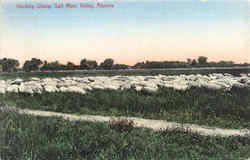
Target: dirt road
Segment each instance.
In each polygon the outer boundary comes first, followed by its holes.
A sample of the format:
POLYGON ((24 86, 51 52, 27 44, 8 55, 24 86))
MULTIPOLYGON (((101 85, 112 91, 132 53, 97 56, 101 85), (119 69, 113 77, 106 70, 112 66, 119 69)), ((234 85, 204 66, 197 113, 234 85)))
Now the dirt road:
MULTIPOLYGON (((173 122, 169 122, 161 120, 155 120, 147 119, 132 117, 110 117, 106 116, 90 115, 81 115, 81 116, 69 114, 59 113, 53 112, 43 111, 24 109, 17 109, 17 111, 21 114, 25 114, 34 116, 51 117, 53 116, 60 117, 66 120, 75 121, 79 120, 83 121, 102 122, 108 122, 112 120, 126 119, 134 121, 135 127, 145 128, 149 128, 152 129, 156 131, 168 128, 172 129, 177 127, 181 127, 181 128, 190 130, 192 132, 196 132, 202 135, 217 136, 215 135, 222 136, 243 136, 250 135, 250 130, 245 129, 241 130, 235 129, 225 129, 213 127, 202 126, 191 124, 182 124, 173 122)), ((8 108, 12 108, 11 110, 14 108, 10 107, 8 108)))

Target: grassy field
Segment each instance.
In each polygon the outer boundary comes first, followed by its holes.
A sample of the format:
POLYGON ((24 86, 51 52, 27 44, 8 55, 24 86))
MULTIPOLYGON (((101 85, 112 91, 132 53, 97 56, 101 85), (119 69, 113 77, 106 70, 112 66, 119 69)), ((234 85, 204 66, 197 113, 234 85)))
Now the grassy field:
POLYGON ((230 91, 215 90, 211 90, 204 88, 194 88, 184 91, 179 91, 169 88, 161 88, 155 93, 151 93, 144 91, 138 92, 132 89, 120 91, 121 90, 93 90, 84 95, 76 93, 47 93, 30 95, 28 94, 18 94, 14 93, 0 94, 0 102, 21 108, 27 108, 39 110, 51 111, 68 113, 79 114, 104 115, 109 116, 133 116, 154 119, 159 119, 184 123, 193 123, 201 125, 215 126, 225 128, 250 128, 250 88, 234 88, 230 91))
MULTIPOLYGON (((227 137, 216 137, 202 136, 180 128, 155 132, 149 129, 135 128, 131 125, 127 125, 120 122, 114 124, 86 122, 72 122, 56 118, 52 118, 34 117, 26 115, 19 115, 14 112, 2 110, 0 106, 0 160, 104 160, 108 159, 117 160, 204 160, 244 160, 250 157, 250 135, 246 137, 239 137, 235 136, 227 137)), ((75 114, 83 114, 113 116, 129 116, 153 119, 159 119, 183 123, 190 123, 215 127, 240 129, 245 128, 250 128, 250 88, 233 88, 229 91, 217 90, 211 90, 204 88, 194 88, 184 91, 179 91, 169 88, 158 88, 156 93, 147 92, 143 90, 138 92, 132 89, 124 90, 98 90, 88 91, 85 95, 69 92, 65 93, 61 92, 52 93, 32 94, 12 93, 0 94, 0 105, 5 104, 19 108, 26 108, 38 110, 52 111, 75 114)), ((246 70, 225 70, 184 71, 142 70, 137 72, 117 71, 104 71, 38 73, 19 73, 1 74, 0 79, 6 79, 38 77, 40 78, 74 76, 78 77, 87 76, 140 75, 152 75, 163 74, 167 75, 190 74, 229 73, 237 76, 241 73, 250 73, 246 70)))
POLYGON ((19 115, 13 112, 5 111, 0 111, 0 159, 5 160, 103 160, 111 159, 114 160, 149 160, 153 159, 158 160, 242 160, 250 157, 250 137, 229 137, 225 138, 219 137, 200 136, 200 135, 179 129, 169 129, 162 131, 155 132, 148 129, 133 128, 133 126, 121 125, 118 123, 112 125, 108 124, 87 122, 73 122, 62 120, 58 118, 51 118, 33 117, 25 115, 19 115))
POLYGON ((48 77, 58 78, 68 76, 82 77, 87 76, 108 76, 123 75, 127 76, 136 75, 142 75, 140 76, 147 75, 157 75, 159 74, 166 75, 193 74, 201 74, 222 73, 227 73, 238 76, 239 74, 244 73, 250 73, 250 69, 224 69, 204 70, 174 70, 154 69, 144 69, 140 70, 100 70, 94 71, 96 70, 82 71, 77 71, 71 72, 73 71, 57 72, 30 72, 26 73, 22 72, 6 73, 0 73, 0 80, 13 79, 18 78, 27 79, 31 77, 45 78, 48 77))

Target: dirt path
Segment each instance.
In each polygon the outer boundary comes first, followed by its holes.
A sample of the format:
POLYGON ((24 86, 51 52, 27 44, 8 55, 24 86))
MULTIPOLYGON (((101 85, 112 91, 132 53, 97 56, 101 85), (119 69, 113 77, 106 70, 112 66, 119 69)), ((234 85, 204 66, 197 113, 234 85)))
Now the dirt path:
POLYGON ((24 114, 36 116, 48 117, 55 116, 60 117, 67 120, 73 121, 80 120, 84 121, 101 122, 108 122, 112 120, 117 120, 123 118, 127 118, 125 119, 131 120, 135 123, 135 127, 140 127, 149 128, 155 130, 155 131, 160 130, 166 128, 171 128, 182 127, 183 129, 187 129, 191 131, 192 132, 197 132, 202 135, 207 135, 214 136, 218 135, 219 136, 230 136, 234 135, 243 136, 250 135, 250 130, 244 129, 245 130, 231 129, 225 129, 213 127, 202 126, 191 124, 182 124, 173 122, 169 122, 161 120, 155 120, 147 119, 132 117, 113 117, 103 116, 85 115, 81 115, 81 116, 69 114, 60 113, 44 111, 31 110, 27 109, 18 109, 19 113, 24 114))

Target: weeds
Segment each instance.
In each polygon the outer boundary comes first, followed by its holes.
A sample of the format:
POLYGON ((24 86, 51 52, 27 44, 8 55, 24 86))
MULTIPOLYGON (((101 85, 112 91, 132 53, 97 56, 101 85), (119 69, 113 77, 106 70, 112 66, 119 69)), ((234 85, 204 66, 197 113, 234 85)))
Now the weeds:
POLYGON ((183 159, 209 160, 213 159, 220 160, 235 160, 250 157, 250 137, 214 137, 204 136, 181 129, 183 128, 169 129, 155 132, 149 129, 138 128, 134 128, 131 121, 123 120, 114 121, 110 124, 74 121, 68 121, 57 118, 34 117, 26 115, 13 114, 8 112, 0 112, 0 117, 6 117, 0 121, 1 125, 0 144, 0 159, 5 160, 79 160, 88 159, 86 160, 109 159, 116 160, 135 159, 178 160, 183 159))
POLYGON ((117 130, 121 132, 129 132, 133 129, 135 124, 134 121, 126 119, 120 119, 116 120, 111 120, 109 123, 110 128, 113 129, 117 130))
POLYGON ((231 69, 201 70, 178 70, 174 71, 174 70, 154 69, 143 69, 141 70, 116 70, 96 71, 79 71, 52 72, 30 72, 22 73, 24 72, 5 73, 1 73, 0 75, 1 75, 0 79, 13 79, 17 78, 28 79, 32 77, 45 78, 49 78, 47 77, 53 78, 57 78, 69 76, 81 77, 88 76, 112 76, 119 75, 130 76, 134 76, 138 75, 143 76, 150 75, 150 76, 162 74, 163 75, 173 75, 188 74, 186 75, 193 74, 203 74, 222 73, 228 73, 233 75, 238 76, 242 73, 250 73, 250 69, 231 69))
POLYGON ((7 104, 21 108, 25 108, 42 110, 68 113, 85 114, 112 116, 133 116, 152 119, 159 119, 184 123, 193 123, 202 125, 215 126, 225 128, 236 128, 241 129, 250 127, 250 88, 234 88, 230 91, 211 90, 204 88, 192 88, 184 92, 179 91, 169 88, 159 88, 158 92, 149 94, 142 92, 138 92, 131 89, 121 91, 119 90, 96 90, 90 91, 85 95, 74 93, 48 93, 29 95, 12 93, 0 94, 0 101, 7 104))

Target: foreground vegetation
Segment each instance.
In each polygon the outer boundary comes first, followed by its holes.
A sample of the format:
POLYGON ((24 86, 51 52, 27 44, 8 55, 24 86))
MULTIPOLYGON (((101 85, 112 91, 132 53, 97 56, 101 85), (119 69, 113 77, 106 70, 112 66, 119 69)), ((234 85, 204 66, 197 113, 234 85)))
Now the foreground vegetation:
POLYGON ((184 91, 179 91, 169 88, 159 88, 156 93, 151 93, 143 90, 139 92, 132 89, 124 90, 93 90, 84 95, 76 93, 64 93, 60 92, 54 93, 46 93, 30 95, 28 94, 12 93, 0 94, 0 102, 21 108, 26 108, 49 111, 79 114, 105 115, 108 116, 133 116, 154 119, 161 119, 170 121, 174 121, 182 123, 193 123, 201 125, 215 126, 225 128, 250 128, 250 88, 233 88, 229 91, 217 90, 212 90, 204 88, 194 88, 184 91))
POLYGON ((103 159, 122 160, 158 159, 163 160, 237 160, 245 159, 250 157, 250 137, 215 137, 203 136, 193 133, 179 129, 168 129, 164 131, 155 132, 148 129, 133 128, 133 126, 118 123, 102 124, 104 123, 82 122, 78 121, 72 122, 55 118, 33 117, 26 115, 19 115, 14 112, 2 109, 0 112, 0 159, 5 160, 99 160, 103 159))

